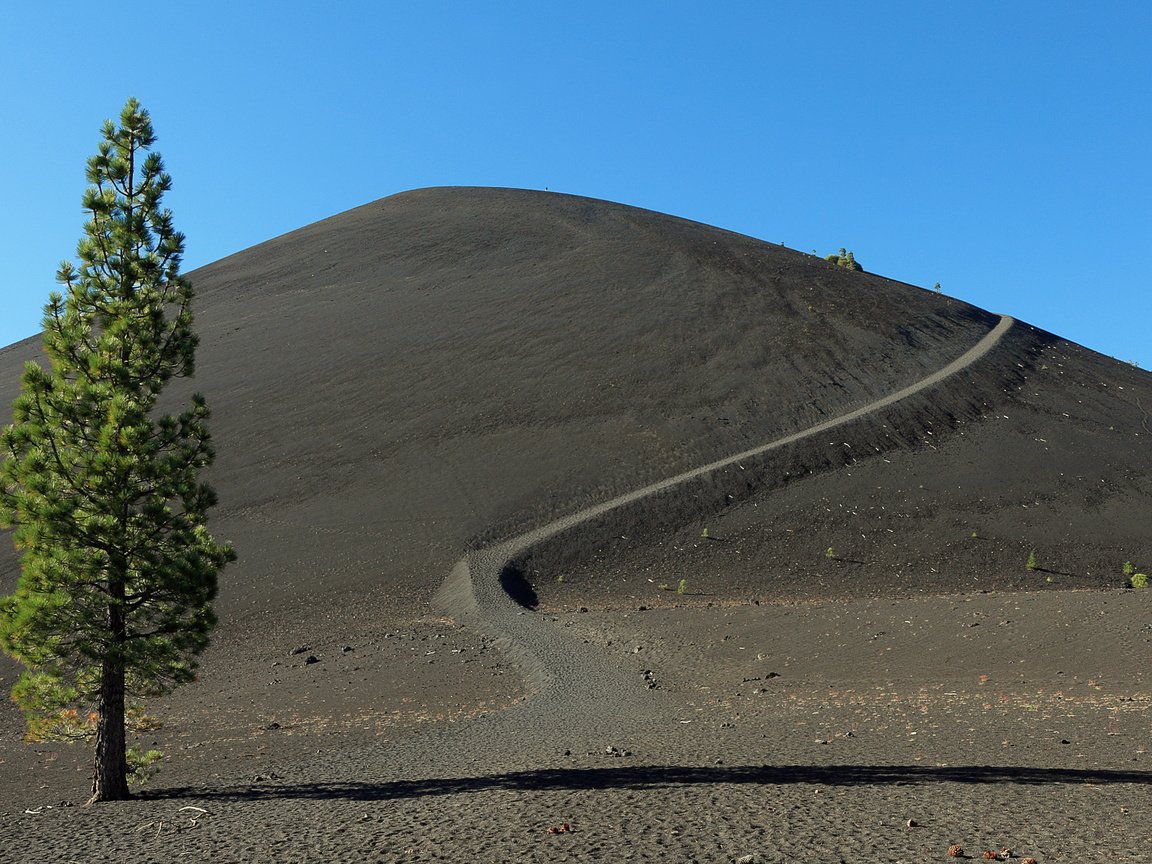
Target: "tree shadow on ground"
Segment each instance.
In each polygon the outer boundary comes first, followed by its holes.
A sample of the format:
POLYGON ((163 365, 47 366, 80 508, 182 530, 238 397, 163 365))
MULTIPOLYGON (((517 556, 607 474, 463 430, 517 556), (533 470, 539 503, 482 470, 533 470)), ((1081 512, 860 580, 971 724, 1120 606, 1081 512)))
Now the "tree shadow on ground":
POLYGON ((631 767, 539 769, 481 776, 364 782, 356 781, 267 784, 218 788, 204 787, 181 787, 151 790, 141 797, 161 799, 267 800, 298 799, 372 801, 485 792, 495 790, 543 791, 569 789, 654 789, 697 784, 743 784, 764 785, 810 784, 830 786, 903 785, 942 783, 1042 785, 1069 784, 1125 784, 1152 785, 1152 772, 1142 771, 1002 766, 958 766, 954 767, 833 765, 827 766, 765 765, 698 767, 642 766, 631 767))
POLYGON ((1077 574, 1061 571, 1040 566, 1036 566, 1038 567, 1032 568, 1034 572, 1073 578, 1077 578, 1077 574))

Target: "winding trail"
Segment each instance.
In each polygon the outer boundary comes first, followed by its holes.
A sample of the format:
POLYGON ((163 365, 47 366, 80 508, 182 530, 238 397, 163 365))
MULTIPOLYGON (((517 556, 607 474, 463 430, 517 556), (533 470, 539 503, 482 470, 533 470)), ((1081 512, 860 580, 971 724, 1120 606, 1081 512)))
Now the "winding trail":
POLYGON ((436 598, 458 621, 496 638, 498 646, 508 654, 536 692, 518 709, 519 720, 561 722, 579 727, 603 721, 605 716, 636 717, 651 709, 655 693, 644 688, 639 677, 633 680, 621 675, 619 665, 601 651, 566 636, 542 615, 522 609, 507 593, 501 579, 506 566, 531 547, 583 523, 670 488, 834 428, 880 410, 931 387, 972 365, 995 347, 1014 324, 1013 318, 1003 315, 997 325, 975 345, 947 366, 911 385, 850 412, 789 435, 646 486, 563 517, 494 546, 472 552, 456 563, 441 587, 436 598))

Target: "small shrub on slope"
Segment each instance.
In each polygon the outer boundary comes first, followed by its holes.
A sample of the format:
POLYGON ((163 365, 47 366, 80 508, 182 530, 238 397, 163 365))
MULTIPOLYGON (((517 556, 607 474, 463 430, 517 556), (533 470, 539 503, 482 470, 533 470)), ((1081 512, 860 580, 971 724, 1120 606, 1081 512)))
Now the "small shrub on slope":
POLYGON ((825 256, 825 260, 841 268, 853 271, 861 271, 864 269, 856 261, 852 252, 842 247, 838 253, 832 254, 825 256))

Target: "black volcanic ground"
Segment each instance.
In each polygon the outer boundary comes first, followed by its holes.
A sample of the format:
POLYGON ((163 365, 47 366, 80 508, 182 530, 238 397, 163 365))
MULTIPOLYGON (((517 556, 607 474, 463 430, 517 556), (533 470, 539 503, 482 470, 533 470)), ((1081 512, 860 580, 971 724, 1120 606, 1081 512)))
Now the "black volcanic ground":
MULTIPOLYGON (((997 317, 956 300, 869 274, 842 271, 806 254, 688 221, 601 201, 520 190, 436 188, 395 195, 288 234, 193 272, 201 346, 195 387, 208 395, 219 458, 211 475, 221 499, 212 528, 234 542, 241 558, 222 578, 221 620, 347 594, 405 613, 425 607, 452 561, 476 539, 498 536, 821 421, 919 379, 957 356, 989 330, 997 317)), ((994 587, 1037 582, 1022 566, 1031 548, 1064 585, 1116 585, 1122 561, 1152 553, 1151 375, 1024 325, 993 355, 948 388, 853 432, 855 446, 840 432, 764 469, 766 476, 717 516, 679 507, 655 520, 664 530, 633 531, 628 542, 595 542, 565 552, 565 563, 635 569, 640 560, 705 580, 710 591, 813 593, 994 587), (692 544, 702 527, 732 543, 692 544), (830 545, 845 561, 824 558, 830 545)), ((0 351, 0 405, 10 406, 24 360, 37 356, 36 339, 0 351)), ((10 545, 0 548, 0 589, 12 585, 18 565, 10 545)))
MULTIPOLYGON (((596 200, 517 189, 437 188, 401 193, 287 234, 193 272, 201 346, 194 386, 208 397, 218 458, 210 476, 221 498, 211 529, 234 543, 240 559, 222 575, 217 646, 204 659, 205 678, 234 676, 256 648, 406 622, 436 618, 435 589, 462 552, 612 496, 818 423, 913 383, 959 356, 995 326, 1000 316, 914 286, 836 268, 813 256, 690 221, 596 200)), ((932 391, 748 467, 744 480, 675 494, 566 537, 541 550, 524 569, 544 607, 632 605, 661 599, 653 584, 689 582, 684 601, 901 596, 962 591, 1120 587, 1124 560, 1152 567, 1152 376, 1019 322, 986 358, 932 391), (1023 567, 1033 548, 1043 569, 1023 567)), ((6 420, 24 361, 39 356, 37 339, 0 349, 0 420, 6 420)), ((0 543, 0 592, 15 585, 18 561, 7 539, 0 543)), ((18 738, 19 719, 11 706, 0 708, 4 740, 18 738)), ((2 659, 0 685, 9 686, 14 666, 2 659)))

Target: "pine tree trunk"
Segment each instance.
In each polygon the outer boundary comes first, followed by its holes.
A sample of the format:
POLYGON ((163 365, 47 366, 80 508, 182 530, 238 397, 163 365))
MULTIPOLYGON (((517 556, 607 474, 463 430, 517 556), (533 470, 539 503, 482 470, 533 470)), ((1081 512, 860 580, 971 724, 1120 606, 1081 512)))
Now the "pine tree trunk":
POLYGON ((125 727, 125 703, 124 670, 120 665, 107 660, 103 666, 93 768, 92 796, 88 803, 103 801, 124 800, 132 797, 128 787, 125 727))
POLYGON ((108 623, 114 647, 105 655, 102 666, 93 770, 92 794, 88 804, 103 801, 124 800, 132 797, 128 787, 125 726, 125 666, 120 650, 126 638, 126 626, 123 602, 126 587, 122 579, 111 579, 109 585, 108 623))

